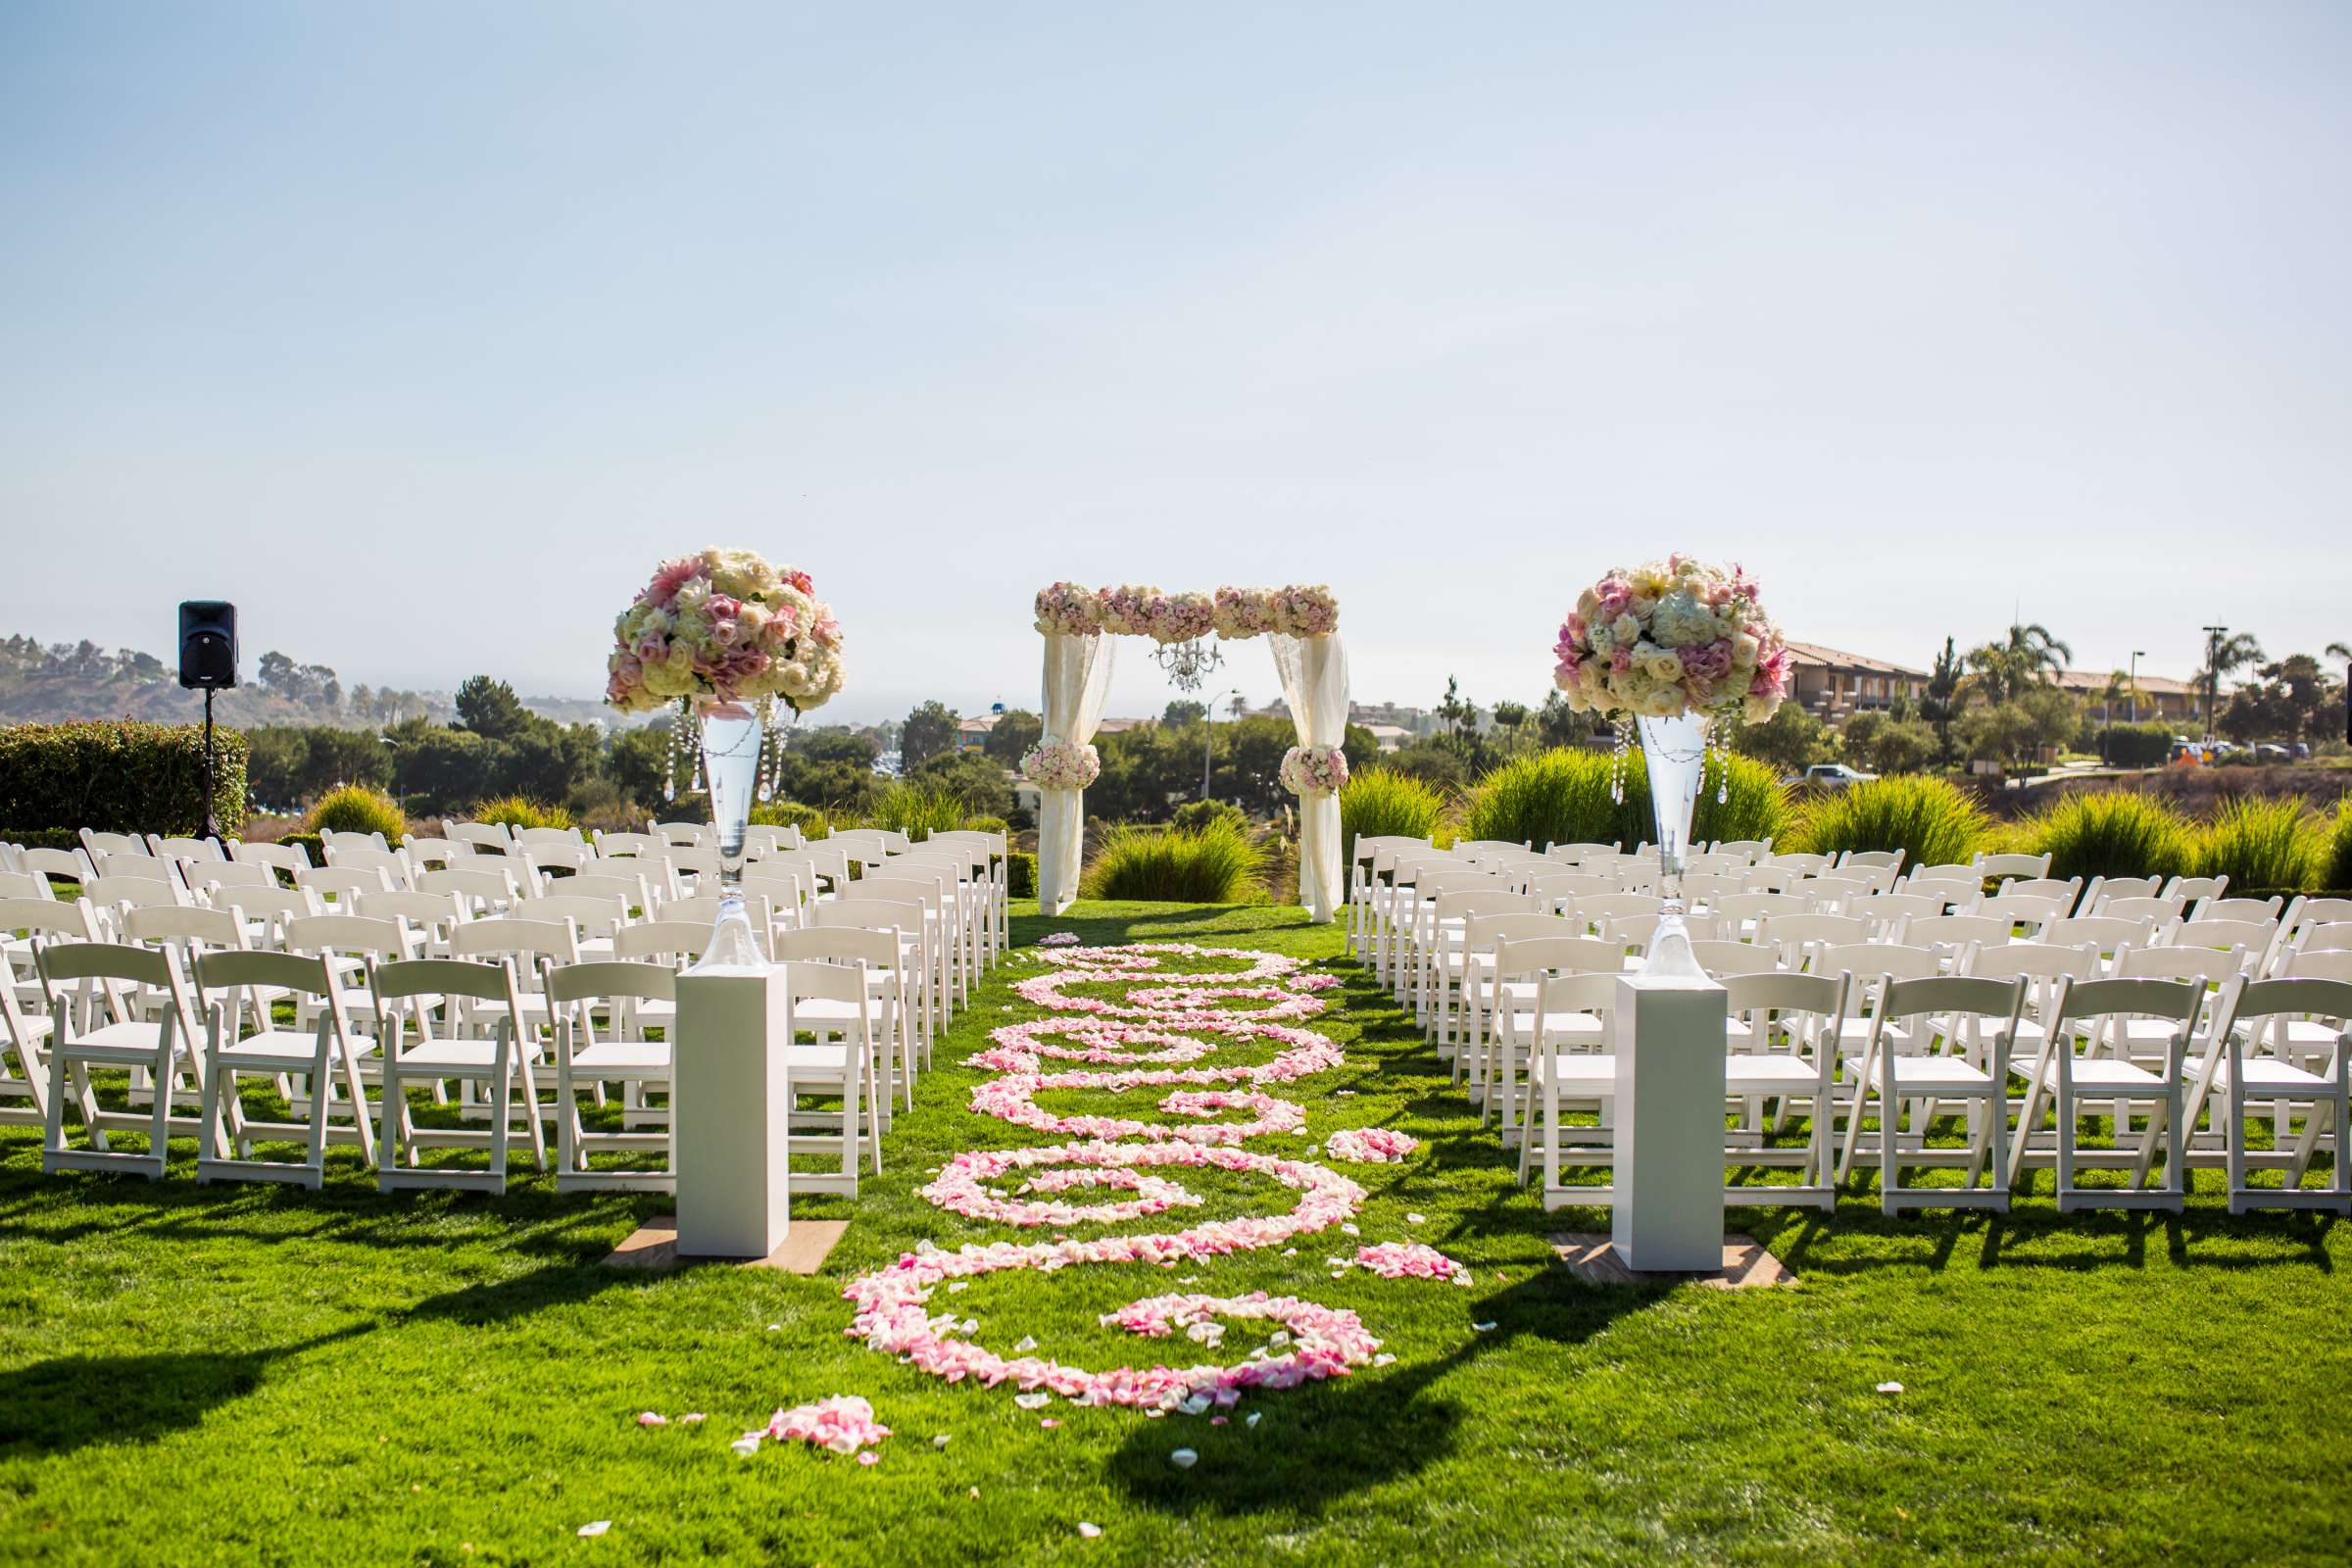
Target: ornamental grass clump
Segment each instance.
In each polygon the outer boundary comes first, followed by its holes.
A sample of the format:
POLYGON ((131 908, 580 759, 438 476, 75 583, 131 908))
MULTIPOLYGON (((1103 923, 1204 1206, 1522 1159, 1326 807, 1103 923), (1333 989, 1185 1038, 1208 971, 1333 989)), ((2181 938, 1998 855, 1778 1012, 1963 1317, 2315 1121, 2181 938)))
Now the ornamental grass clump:
POLYGON ((504 825, 515 829, 538 828, 569 829, 576 825, 571 814, 564 806, 539 803, 518 794, 482 802, 475 808, 470 819, 480 823, 504 825))
POLYGON ((2324 889, 2338 892, 2352 892, 2352 794, 2340 798, 2323 845, 2320 884, 2324 889))
POLYGON ((1462 810, 1459 828, 1463 838, 1525 844, 1540 852, 1550 844, 1623 840, 1620 803, 1612 798, 1609 759, 1594 753, 1558 749, 1507 760, 1482 777, 1472 789, 1462 810))
POLYGON ((1389 767, 1376 765, 1353 773, 1340 791, 1344 866, 1351 859, 1358 835, 1391 836, 1426 839, 1437 829, 1445 813, 1446 799, 1427 782, 1389 767))
POLYGON ((305 823, 307 831, 316 835, 326 831, 363 834, 381 833, 387 845, 398 845, 407 831, 407 821, 401 807, 391 799, 365 786, 345 785, 322 797, 314 807, 305 823))
POLYGON ((1104 833, 1082 882, 1082 896, 1091 900, 1232 905, 1252 902, 1264 897, 1264 857, 1244 831, 1221 819, 1197 830, 1162 829, 1132 825, 1115 826, 1104 833))
POLYGON ((2168 878, 2188 872, 2195 847, 2195 824, 2168 804, 2137 792, 2114 790, 2068 795, 2029 824, 2028 853, 2048 853, 2052 858, 2049 875, 2056 878, 2130 877, 2168 878))
POLYGON ((1991 825, 1985 812, 1968 795, 1944 780, 1923 776, 1901 776, 1856 784, 1846 789, 1819 796, 1807 806, 1787 849, 1796 852, 1829 855, 1851 851, 1904 851, 1906 866, 1968 861, 1984 845, 1991 825))
POLYGON ((958 795, 928 784, 900 781, 885 787, 865 821, 868 827, 903 833, 917 843, 936 833, 960 830, 966 823, 966 810, 958 795))
POLYGON ((2230 894, 2306 891, 2314 884, 2325 843, 2299 800, 2237 797, 2226 800, 2196 839, 2193 859, 2194 874, 2205 876, 2228 875, 2230 894))

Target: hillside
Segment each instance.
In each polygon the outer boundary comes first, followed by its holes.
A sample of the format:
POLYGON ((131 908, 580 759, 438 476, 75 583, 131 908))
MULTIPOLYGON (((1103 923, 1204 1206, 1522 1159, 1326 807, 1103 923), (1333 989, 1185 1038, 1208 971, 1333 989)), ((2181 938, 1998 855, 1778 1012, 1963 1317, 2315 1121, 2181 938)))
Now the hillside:
MULTIPOLYGON (((203 711, 202 694, 178 687, 174 667, 156 656, 127 648, 109 653, 91 641, 43 645, 26 636, 0 638, 0 723, 128 717, 168 722, 200 721, 203 711)), ((301 662, 278 651, 269 651, 238 688, 220 693, 215 702, 218 721, 242 728, 275 725, 322 725, 367 729, 416 715, 444 721, 455 715, 452 694, 357 685, 346 687, 333 667, 301 662)), ((526 709, 562 723, 597 722, 612 716, 593 699, 523 698, 526 709)))

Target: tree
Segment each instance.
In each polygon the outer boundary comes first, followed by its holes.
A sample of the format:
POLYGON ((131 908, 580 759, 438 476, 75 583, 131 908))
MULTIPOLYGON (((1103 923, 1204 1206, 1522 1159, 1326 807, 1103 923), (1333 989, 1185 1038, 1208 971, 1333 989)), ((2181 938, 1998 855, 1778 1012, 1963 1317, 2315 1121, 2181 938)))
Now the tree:
POLYGON ((1838 749, 1838 733, 1794 701, 1784 701, 1766 722, 1744 725, 1735 732, 1732 743, 1734 750, 1767 762, 1784 772, 1798 772, 1815 763, 1836 760, 1838 749))
POLYGON ((2032 688, 2016 701, 1971 709, 1960 724, 1963 743, 1971 758, 2011 762, 2029 760, 2040 750, 2066 747, 2076 735, 2081 709, 2068 694, 2052 685, 2032 688))
POLYGON ((1003 765, 979 754, 950 751, 926 760, 911 777, 918 782, 956 796, 968 813, 1004 818, 1008 816, 1014 807, 1012 789, 1003 765))
POLYGON ((623 798, 650 809, 662 804, 665 784, 669 782, 671 732, 666 724, 647 724, 621 731, 612 737, 604 755, 604 771, 623 798))
POLYGON ((2333 705, 2338 690, 2316 660, 2309 655, 2294 655, 2261 668, 2258 684, 2241 685, 2219 719, 2223 735, 2246 745, 2273 738, 2290 744, 2309 738, 2320 726, 2322 712, 2333 705))
POLYGON ((2015 701, 2033 686, 2052 680, 2074 659, 2071 647, 2039 623, 2013 623, 2002 642, 1984 644, 1968 655, 1968 662, 1975 671, 1978 685, 1991 703, 2015 701))
POLYGON ((2198 681, 2205 687, 2207 730, 2212 731, 2219 709, 2219 688, 2222 680, 2238 669, 2261 663, 2264 656, 2257 640, 2249 633, 2236 633, 2224 638, 2209 638, 2206 659, 2198 674, 2198 681))
POLYGON ((936 700, 925 702, 910 712, 902 728, 900 745, 903 774, 910 773, 927 760, 950 750, 955 746, 960 715, 936 700))
POLYGON ((1937 757, 1939 741, 1933 728, 1918 720, 1898 718, 1891 713, 1857 712, 1847 722, 1841 743, 1847 756, 1861 767, 1882 774, 1915 773, 1925 770, 1937 757))
POLYGON ((490 741, 504 741, 523 732, 535 717, 522 706, 510 685, 487 675, 475 675, 463 682, 455 698, 458 727, 490 741))
POLYGON ((989 732, 984 745, 985 755, 1007 767, 1016 767, 1022 758, 1040 742, 1043 733, 1042 720, 1037 713, 1021 710, 1006 710, 989 732))
POLYGON ((1172 728, 1179 728, 1202 722, 1208 711, 1206 705, 1198 701, 1186 699, 1175 699, 1166 704, 1161 722, 1172 728))
POLYGON ((828 727, 795 734, 790 751, 813 763, 846 764, 870 771, 880 750, 873 738, 866 733, 844 726, 828 727))
POLYGON ((1522 749, 1523 729, 1530 717, 1530 710, 1525 705, 1510 701, 1500 701, 1495 704, 1493 710, 1494 726, 1503 737, 1502 749, 1506 755, 1514 755, 1522 749))
POLYGON ((1939 758, 1948 761, 1952 754, 1951 729, 1964 705, 1962 662, 1956 653, 1954 639, 1947 636, 1943 649, 1935 661, 1920 703, 1920 715, 1936 733, 1939 758))
POLYGON ((1435 711, 1449 736, 1457 740, 1475 742, 1479 735, 1476 705, 1459 697, 1457 678, 1449 675, 1445 696, 1435 711))
POLYGON ((1352 773, 1377 764, 1381 759, 1379 741, 1372 731, 1364 726, 1351 723, 1346 726, 1342 750, 1352 773))

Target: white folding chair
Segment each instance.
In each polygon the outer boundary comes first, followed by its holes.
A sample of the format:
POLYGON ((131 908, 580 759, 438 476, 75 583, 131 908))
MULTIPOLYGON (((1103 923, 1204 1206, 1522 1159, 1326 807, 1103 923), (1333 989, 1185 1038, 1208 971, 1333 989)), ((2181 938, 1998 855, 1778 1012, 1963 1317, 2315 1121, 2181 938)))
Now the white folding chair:
POLYGON ((347 1007, 333 966, 323 958, 283 954, 218 951, 196 958, 197 989, 208 1018, 201 1122, 206 1131, 195 1173, 200 1183, 217 1179, 289 1181, 315 1189, 322 1185, 326 1148, 330 1141, 357 1143, 367 1163, 375 1162, 374 1131, 360 1075, 359 1056, 344 1022, 347 1007), (270 1122, 247 1115, 238 1093, 239 1073, 266 1074, 282 1086, 290 1074, 304 1077, 308 1116, 303 1123, 270 1122), (239 1036, 243 999, 257 995, 303 995, 316 1001, 317 1025, 310 1031, 278 1029, 265 1007, 252 1034, 239 1036), (256 1157, 254 1144, 261 1139, 302 1139, 307 1155, 300 1164, 256 1157), (347 1125, 329 1123, 338 1088, 353 1118, 347 1125))
POLYGON ((43 944, 35 955, 54 1027, 48 1046, 49 1080, 42 1162, 44 1174, 68 1170, 130 1170, 154 1180, 165 1174, 172 1133, 204 1136, 204 1127, 194 1116, 174 1116, 175 1087, 184 1076, 201 1093, 204 1062, 190 999, 173 952, 112 944, 43 944), (92 1068, 144 1068, 154 1088, 151 1108, 144 1113, 102 1110, 89 1077, 92 1068), (150 988, 167 999, 153 1019, 137 1019, 123 998, 124 988, 150 988), (136 1131, 146 1135, 146 1151, 133 1154, 112 1150, 110 1131, 136 1131), (76 1149, 67 1145, 64 1115, 69 1104, 77 1110, 89 1147, 76 1149))
POLYGON ((2205 987, 2199 982, 2153 979, 2062 980, 2039 1046, 2030 1061, 2013 1054, 2009 1068, 2027 1082, 2008 1172, 2013 1189, 2029 1164, 2054 1167, 2059 1211, 2097 1206, 2182 1210, 2184 1188, 2183 1061, 2204 1004, 2205 987), (2162 1065, 2154 1070, 2117 1055, 2093 1055, 2085 1048, 2111 1019, 2158 1019, 2173 1026, 2162 1065), (2112 1149, 2086 1148, 2081 1141, 2082 1098, 2103 1102, 2145 1107, 2147 1128, 2133 1149, 2128 1115, 2117 1117, 2112 1149), (2083 1188, 2075 1177, 2083 1166, 2131 1169, 2132 1188, 2083 1188), (2166 1150, 2164 1183, 2152 1188, 2148 1181, 2159 1147, 2166 1150), (2040 1121, 2046 1111, 2053 1119, 2046 1135, 2040 1121))
POLYGON ((1851 1095, 1839 1178, 1850 1175, 1865 1119, 1874 1102, 1878 1111, 1882 1212, 1890 1216, 1907 1207, 1988 1207, 2005 1213, 2010 1205, 2007 1166, 2009 1054, 2025 999, 2025 981, 1955 975, 1901 981, 1889 974, 1880 976, 1869 1040, 1850 1079, 1851 1095), (1948 1100, 1974 1103, 1973 1132, 1964 1150, 1939 1149, 1928 1142, 1934 1106, 1948 1100), (1964 1168, 1966 1181, 1961 1186, 1914 1187, 1903 1184, 1901 1172, 1908 1167, 1964 1168), (1971 1060, 1960 1040, 1964 1028, 1984 1040, 1985 1065, 1971 1060), (1919 1048, 1909 1053, 1894 1051, 1890 1031, 1899 1024, 1919 1048), (1907 1133, 1902 1125, 1905 1108, 1912 1113, 1907 1133))
POLYGON ((672 1045, 666 1033, 674 1022, 675 971, 660 963, 621 960, 591 962, 549 968, 542 985, 556 1011, 557 1127, 557 1186, 560 1193, 591 1189, 674 1192, 674 1124, 667 1109, 651 1110, 644 1095, 648 1088, 669 1092, 672 1072, 672 1045), (592 1129, 582 1116, 578 1087, 585 1082, 599 1092, 606 1083, 620 1085, 626 1112, 619 1132, 592 1129), (600 1153, 642 1155, 653 1152, 662 1156, 658 1166, 594 1167, 590 1157, 600 1153), (654 1005, 662 1009, 656 1020, 640 1010, 654 1005), (663 1027, 664 1039, 651 1039, 649 1030, 663 1027))
POLYGON ((797 1106, 789 1119, 793 1127, 839 1128, 819 1136, 788 1135, 788 1150, 809 1154, 838 1150, 839 1171, 822 1173, 792 1172, 788 1182, 793 1190, 857 1197, 859 1176, 860 1100, 864 1108, 864 1140, 875 1174, 882 1170, 880 1125, 873 1062, 876 1053, 871 1004, 866 979, 858 965, 793 961, 779 966, 787 990, 794 1042, 784 1050, 787 1087, 797 1106), (839 1114, 799 1111, 797 1102, 805 1095, 839 1096, 839 1114))
POLYGON ((1723 978, 1728 1011, 1742 1026, 1736 1038, 1727 1035, 1726 1095, 1751 1108, 1741 1127, 1731 1133, 1725 1158, 1733 1166, 1796 1166, 1799 1175, 1793 1184, 1742 1184, 1727 1187, 1727 1200, 1754 1204, 1789 1204, 1834 1211, 1837 1194, 1837 1076, 1851 976, 1844 974, 1737 973, 1723 978), (1785 1128, 1799 1104, 1807 1120, 1807 1141, 1800 1151, 1767 1143, 1767 1123, 1785 1128))
POLYGON ((2187 1067, 2191 1088, 2180 1127, 2191 1130, 2207 1106, 2223 1127, 2230 1211, 2236 1214, 2255 1208, 2318 1208, 2352 1216, 2352 1166, 2345 1129, 2352 1121, 2352 981, 2318 978, 2250 979, 2240 974, 2228 982, 2202 1054, 2187 1067), (2298 1060, 2283 1025, 2302 1025, 2331 1039, 2318 1061, 2298 1060), (2250 1149, 2245 1126, 2257 1103, 2269 1113, 2278 1136, 2269 1152, 2250 1149), (2330 1167, 2326 1188, 2308 1189, 2303 1183, 2324 1139, 2328 1147, 2330 1167), (2256 1163, 2278 1169, 2280 1185, 2256 1187, 2246 1177, 2256 1163), (2301 1132, 2293 1135, 2290 1114, 2299 1105, 2305 1114, 2301 1132))
POLYGON ((506 958, 481 963, 457 958, 430 958, 369 964, 368 992, 374 999, 381 1087, 378 1182, 379 1190, 440 1186, 500 1192, 505 1186, 513 1122, 520 1115, 534 1166, 543 1166, 545 1151, 534 1068, 541 1053, 532 1032, 524 1025, 514 964, 506 958), (488 1102, 488 1128, 418 1126, 409 1096, 412 1085, 430 1086, 439 1101, 444 1083, 451 1080, 481 1087, 488 1102), (483 1149, 489 1157, 486 1169, 421 1165, 420 1153, 430 1148, 483 1149), (434 1033, 434 1011, 441 1012, 440 1033, 434 1033))

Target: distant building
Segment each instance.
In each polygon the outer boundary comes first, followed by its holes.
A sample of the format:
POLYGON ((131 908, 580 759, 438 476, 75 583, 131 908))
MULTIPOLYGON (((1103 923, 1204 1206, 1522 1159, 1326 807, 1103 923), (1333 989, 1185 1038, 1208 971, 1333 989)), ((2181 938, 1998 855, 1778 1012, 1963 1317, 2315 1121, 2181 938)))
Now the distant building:
MULTIPOLYGON (((2135 684, 2137 692, 2136 709, 2141 721, 2157 720, 2174 723, 2202 720, 2203 687, 2172 678, 2140 673, 2134 682, 2128 672, 2122 672, 2125 685, 2135 684)), ((2097 708, 2118 672, 2066 670, 2056 676, 2056 684, 2097 708)), ((2102 717, 2109 722, 2126 722, 2131 719, 2134 705, 2128 691, 2119 691, 2102 717)))
POLYGON ((1790 697, 1815 716, 1837 724, 1855 711, 1886 710, 1901 695, 1917 701, 1929 679, 1927 672, 1885 661, 1811 644, 1788 641, 1791 670, 1790 697))

